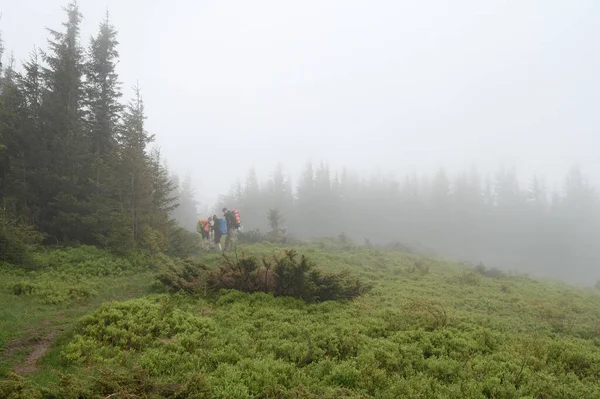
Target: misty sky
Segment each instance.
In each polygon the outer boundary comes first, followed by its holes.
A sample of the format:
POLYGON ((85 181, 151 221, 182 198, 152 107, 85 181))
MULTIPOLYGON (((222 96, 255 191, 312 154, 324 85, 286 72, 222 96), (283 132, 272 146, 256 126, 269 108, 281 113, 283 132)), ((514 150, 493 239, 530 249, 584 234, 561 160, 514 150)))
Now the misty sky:
MULTIPOLYGON (((253 165, 264 178, 281 160, 288 171, 295 176, 309 158, 369 171, 430 172, 445 164, 450 170, 477 164, 482 172, 503 165, 516 165, 520 174, 542 173, 548 177, 551 189, 572 163, 578 163, 595 184, 600 183, 600 2, 595 0, 485 1, 279 0, 229 1, 81 0, 84 43, 95 33, 107 7, 119 34, 121 58, 118 69, 127 97, 137 80, 142 88, 148 116, 147 129, 156 136, 170 167, 178 173, 192 173, 201 200, 211 202, 253 165)), ((22 61, 35 44, 45 49, 47 34, 43 27, 60 28, 67 0, 3 0, 0 6, 3 17, 0 24, 7 49, 22 61)))

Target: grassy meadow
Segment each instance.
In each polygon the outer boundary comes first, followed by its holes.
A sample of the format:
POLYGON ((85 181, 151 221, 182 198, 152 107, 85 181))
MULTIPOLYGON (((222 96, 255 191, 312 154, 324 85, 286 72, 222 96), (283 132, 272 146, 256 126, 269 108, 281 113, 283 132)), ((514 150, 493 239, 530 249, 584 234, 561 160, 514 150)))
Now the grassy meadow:
MULTIPOLYGON (((467 266, 446 260, 365 248, 325 240, 294 248, 313 262, 316 269, 328 273, 348 272, 371 289, 350 300, 312 302, 260 292, 248 293, 232 290, 191 294, 171 290, 155 278, 167 267, 180 262, 163 256, 120 258, 91 246, 36 254, 38 268, 28 271, 5 264, 0 269, 0 398, 123 398, 490 398, 600 398, 600 291, 467 266)), ((238 254, 269 258, 285 249, 274 244, 258 243, 238 246, 238 254)), ((214 271, 224 262, 219 254, 200 255, 195 259, 214 271)))

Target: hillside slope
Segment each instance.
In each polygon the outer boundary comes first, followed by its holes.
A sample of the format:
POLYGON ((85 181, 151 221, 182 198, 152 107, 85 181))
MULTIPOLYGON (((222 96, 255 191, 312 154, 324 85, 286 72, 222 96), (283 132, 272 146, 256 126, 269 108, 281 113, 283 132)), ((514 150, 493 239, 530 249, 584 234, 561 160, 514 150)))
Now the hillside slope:
MULTIPOLYGON (((226 290, 206 297, 167 293, 165 288, 152 281, 150 270, 123 267, 119 277, 109 270, 103 275, 83 278, 97 292, 81 299, 77 294, 56 303, 39 298, 40 289, 15 297, 15 281, 25 287, 41 276, 3 269, 0 298, 3 304, 12 304, 12 335, 3 337, 1 397, 21 398, 61 397, 68 398, 328 398, 600 398, 600 292, 514 275, 502 276, 492 271, 474 270, 443 259, 427 259, 407 254, 346 247, 325 241, 295 248, 315 262, 317 268, 326 271, 348 270, 373 286, 371 291, 351 301, 333 301, 311 304, 295 299, 260 293, 250 294, 226 290), (62 317, 60 330, 45 326, 46 334, 57 333, 50 350, 35 361, 38 367, 21 377, 11 373, 30 358, 32 353, 13 351, 19 334, 43 321, 44 316, 24 318, 29 325, 16 325, 21 315, 69 313, 62 317), (121 292, 109 303, 106 292, 121 292), (139 298, 122 301, 125 296, 139 298)), ((273 245, 256 244, 239 248, 239 252, 268 257, 284 249, 273 245)), ((44 273, 44 285, 63 279, 52 264, 44 273)), ((222 261, 216 254, 202 257, 201 261, 214 268, 222 261)), ((8 322, 6 308, 2 314, 3 329, 8 322)))

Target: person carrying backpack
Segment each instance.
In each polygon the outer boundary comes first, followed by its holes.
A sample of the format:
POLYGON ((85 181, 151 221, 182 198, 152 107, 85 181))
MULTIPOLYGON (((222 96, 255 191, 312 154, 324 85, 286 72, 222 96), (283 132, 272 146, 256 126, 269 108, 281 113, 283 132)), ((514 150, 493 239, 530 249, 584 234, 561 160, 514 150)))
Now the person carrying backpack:
POLYGON ((212 227, 213 228, 214 238, 214 242, 216 247, 219 251, 220 252, 222 251, 222 247, 220 242, 221 238, 226 232, 226 223, 224 219, 220 219, 215 215, 213 215, 213 221, 214 223, 212 227))
POLYGON ((239 214, 238 210, 230 211, 226 208, 222 209, 227 225, 227 236, 225 246, 225 251, 232 249, 235 244, 236 240, 237 230, 240 226, 240 221, 239 214))
POLYGON ((203 218, 199 219, 199 220, 196 227, 198 233, 201 234, 201 247, 203 251, 205 248, 205 240, 206 242, 206 250, 210 244, 210 216, 208 220, 203 218))

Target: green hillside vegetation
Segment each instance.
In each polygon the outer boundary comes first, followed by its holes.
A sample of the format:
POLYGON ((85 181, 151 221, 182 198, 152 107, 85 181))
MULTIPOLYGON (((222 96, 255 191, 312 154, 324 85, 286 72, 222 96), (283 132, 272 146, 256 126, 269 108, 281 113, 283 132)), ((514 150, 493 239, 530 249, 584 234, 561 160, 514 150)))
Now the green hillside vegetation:
POLYGON ((1 398, 342 398, 600 398, 600 292, 486 269, 483 265, 475 268, 441 259, 355 247, 332 239, 294 247, 322 275, 357 279, 365 289, 349 300, 310 300, 269 293, 219 289, 205 274, 221 275, 227 268, 248 258, 285 259, 284 248, 273 244, 241 245, 228 261, 217 255, 206 255, 196 261, 178 261, 164 256, 119 258, 90 246, 35 254, 41 267, 30 272, 4 265, 1 272, 0 325, 1 398), (195 285, 193 290, 175 289, 164 276, 178 276, 195 285))

